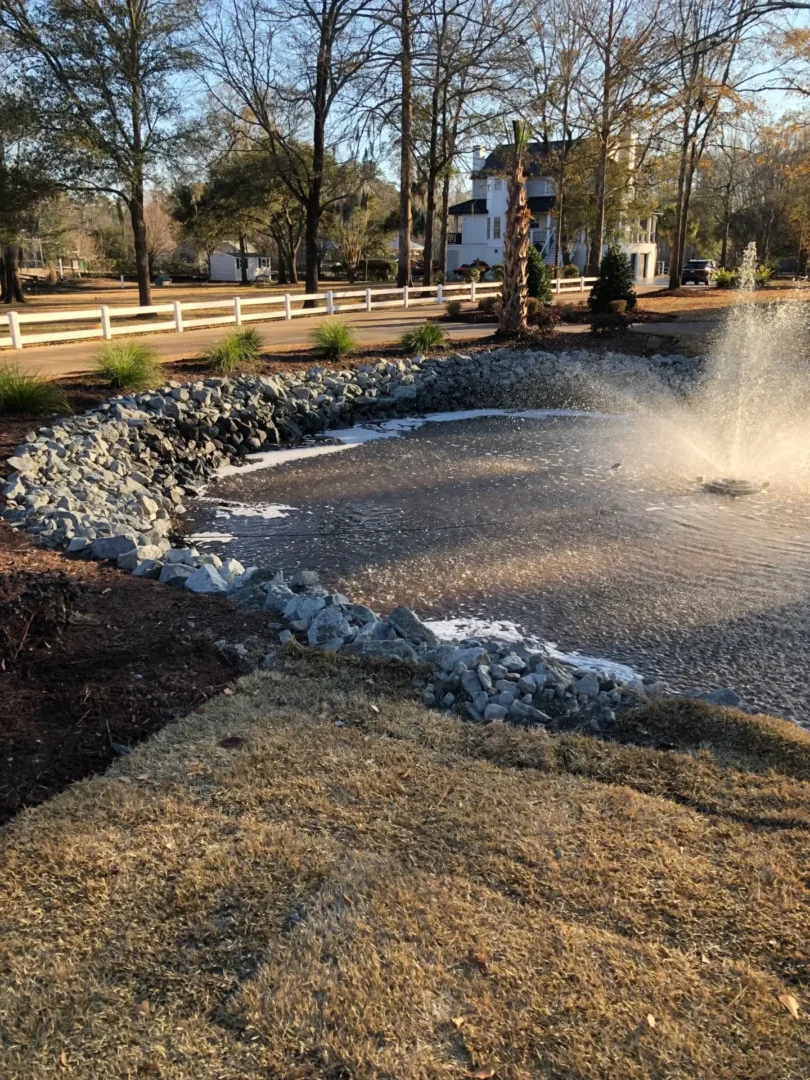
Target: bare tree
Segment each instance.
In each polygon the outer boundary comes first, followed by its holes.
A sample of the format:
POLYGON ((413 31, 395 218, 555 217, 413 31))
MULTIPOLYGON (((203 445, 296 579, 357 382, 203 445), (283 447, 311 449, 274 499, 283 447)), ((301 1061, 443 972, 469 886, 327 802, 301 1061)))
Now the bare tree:
POLYGON ((598 148, 594 196, 595 211, 590 246, 589 263, 591 268, 598 268, 604 244, 608 170, 610 158, 628 149, 633 129, 650 107, 658 90, 657 69, 660 62, 659 37, 659 0, 605 0, 604 5, 598 6, 587 0, 572 0, 572 19, 592 53, 589 63, 582 73, 581 90, 582 115, 589 134, 596 139, 598 148))
POLYGON ((147 179, 160 162, 170 158, 191 130, 184 123, 184 89, 177 78, 192 62, 187 29, 197 18, 196 0, 74 0, 0 0, 0 30, 16 53, 27 80, 36 85, 43 137, 52 149, 54 166, 66 185, 113 194, 127 204, 133 231, 140 304, 151 303, 148 249, 144 208, 147 179))
MULTIPOLYGON (((330 139, 330 128, 334 120, 346 121, 346 116, 337 116, 341 96, 372 60, 378 23, 373 19, 375 0, 234 0, 234 4, 220 4, 200 26, 201 52, 209 88, 221 108, 260 139, 267 152, 278 156, 282 181, 305 208, 306 292, 317 292, 319 271, 319 227, 324 208, 324 176, 329 152, 339 144, 338 134, 330 139)), ((348 189, 334 199, 349 195, 348 189)))

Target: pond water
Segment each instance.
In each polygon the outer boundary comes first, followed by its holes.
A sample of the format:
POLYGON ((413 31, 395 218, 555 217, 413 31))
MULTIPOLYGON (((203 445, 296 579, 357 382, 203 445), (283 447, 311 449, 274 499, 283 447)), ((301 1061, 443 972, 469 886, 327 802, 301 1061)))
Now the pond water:
POLYGON ((335 454, 323 446, 271 468, 228 476, 215 481, 186 517, 188 533, 222 537, 204 544, 205 550, 236 557, 246 565, 317 569, 329 584, 382 612, 406 602, 424 617, 512 621, 527 636, 628 664, 676 689, 732 687, 754 706, 804 721, 810 714, 805 657, 810 623, 810 511, 804 492, 774 487, 738 500, 707 493, 674 448, 666 455, 667 436, 647 419, 539 415, 493 416, 427 424, 390 438, 374 438, 335 454))

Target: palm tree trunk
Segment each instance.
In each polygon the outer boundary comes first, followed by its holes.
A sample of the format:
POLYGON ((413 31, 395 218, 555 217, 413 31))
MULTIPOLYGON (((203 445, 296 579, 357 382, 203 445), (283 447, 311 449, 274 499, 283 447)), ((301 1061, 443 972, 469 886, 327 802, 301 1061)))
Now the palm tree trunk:
POLYGON ((531 217, 526 198, 524 170, 524 158, 526 142, 525 126, 518 121, 514 121, 515 144, 509 188, 509 193, 504 242, 501 330, 508 333, 519 333, 527 328, 527 258, 531 217))

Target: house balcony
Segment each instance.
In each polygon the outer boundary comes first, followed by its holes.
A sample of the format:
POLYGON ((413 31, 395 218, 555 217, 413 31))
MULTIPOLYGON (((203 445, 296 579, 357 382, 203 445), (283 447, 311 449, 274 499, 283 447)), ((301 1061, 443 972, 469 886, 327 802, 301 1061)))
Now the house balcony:
POLYGON ((447 241, 448 245, 460 245, 462 242, 462 232, 449 232, 447 236, 447 241))

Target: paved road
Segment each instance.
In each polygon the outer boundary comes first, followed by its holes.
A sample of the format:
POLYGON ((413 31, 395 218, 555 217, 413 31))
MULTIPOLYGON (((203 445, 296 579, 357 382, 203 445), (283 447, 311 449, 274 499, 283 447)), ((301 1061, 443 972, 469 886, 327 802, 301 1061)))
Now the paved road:
MULTIPOLYGON (((92 369, 92 356, 99 343, 94 340, 72 343, 27 347, 20 351, 3 350, 0 359, 15 362, 26 372, 36 372, 54 377, 87 372, 92 369)), ((355 329, 359 341, 364 344, 393 344, 406 331, 421 323, 428 317, 435 317, 442 309, 425 305, 404 311, 386 311, 351 313, 344 316, 355 329)), ((215 326, 181 333, 146 334, 139 336, 157 351, 162 360, 168 361, 194 358, 233 328, 229 326, 215 326)), ((300 317, 290 322, 256 322, 268 348, 303 347, 309 345, 312 332, 320 317, 300 317)), ((451 339, 476 339, 491 335, 494 326, 459 323, 445 323, 445 328, 451 339)))

